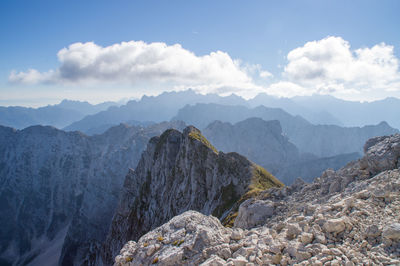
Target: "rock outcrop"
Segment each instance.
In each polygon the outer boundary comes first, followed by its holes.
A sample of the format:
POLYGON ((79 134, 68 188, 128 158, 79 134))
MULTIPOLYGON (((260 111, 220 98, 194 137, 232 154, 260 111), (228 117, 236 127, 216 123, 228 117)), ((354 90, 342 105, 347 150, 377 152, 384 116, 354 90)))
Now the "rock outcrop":
POLYGON ((365 157, 348 165, 337 171, 328 170, 310 185, 298 180, 290 187, 268 189, 242 203, 233 228, 225 228, 213 217, 193 212, 187 212, 175 217, 169 222, 141 237, 137 242, 131 241, 126 244, 115 259, 115 265, 146 265, 150 264, 169 265, 266 265, 270 264, 295 265, 400 265, 400 171, 398 162, 400 157, 400 134, 372 139, 365 144, 365 157))
MULTIPOLYGON (((216 217, 224 219, 234 212, 238 201, 243 200, 244 195, 255 195, 266 188, 283 186, 283 184, 262 168, 237 153, 228 153, 218 152, 201 133, 197 128, 187 127, 182 133, 176 130, 168 130, 159 137, 155 137, 151 139, 135 171, 130 171, 126 178, 118 209, 114 216, 110 232, 105 243, 102 259, 105 264, 110 264, 126 242, 130 240, 136 240, 144 234, 167 221, 177 215, 189 210, 196 210, 207 215, 211 214, 216 217)), ((154 246, 152 242, 148 253, 154 253, 158 246, 154 246)), ((174 258, 168 258, 168 251, 164 258, 174 264, 174 258)), ((193 238, 192 244, 199 248, 200 244, 193 238)), ((213 218, 211 224, 222 226, 213 218)), ((175 246, 181 246, 182 243, 178 242, 175 246)), ((184 232, 178 232, 176 237, 184 232)), ((192 220, 198 221, 199 217, 192 220)), ((207 223, 201 226, 206 227, 207 223)), ((179 240, 175 238, 171 241, 179 240)))
POLYGON ((77 132, 65 132, 51 127, 35 126, 20 130, 0 126, 0 264, 5 263, 40 265, 80 265, 87 262, 97 251, 101 243, 105 240, 124 180, 129 167, 135 168, 142 153, 151 137, 158 135, 168 128, 172 127, 183 128, 183 123, 162 123, 146 128, 122 125, 110 129, 103 134, 89 137, 77 132))

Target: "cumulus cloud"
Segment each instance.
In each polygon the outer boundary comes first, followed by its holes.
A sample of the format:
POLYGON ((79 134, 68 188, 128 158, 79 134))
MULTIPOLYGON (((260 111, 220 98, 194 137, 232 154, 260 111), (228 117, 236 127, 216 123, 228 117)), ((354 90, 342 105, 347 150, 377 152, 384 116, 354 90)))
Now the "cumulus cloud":
MULTIPOLYGON (((394 54, 394 47, 383 43, 378 44, 369 49, 368 47, 352 50, 349 43, 340 37, 328 37, 318 41, 307 42, 304 46, 294 49, 287 54, 288 64, 284 67, 283 76, 287 81, 298 86, 294 92, 305 95, 314 93, 325 94, 344 94, 370 92, 374 90, 387 91, 400 91, 399 83, 400 79, 399 66, 399 61, 394 54)), ((282 83, 271 86, 273 90, 281 87, 282 83)), ((293 91, 294 85, 287 88, 289 92, 293 91)), ((285 91, 280 94, 287 94, 285 91)))
POLYGON ((50 84, 85 85, 114 83, 133 88, 141 88, 141 91, 155 93, 165 90, 180 90, 191 88, 202 93, 237 94, 248 98, 260 92, 266 92, 277 96, 290 97, 298 95, 329 94, 344 98, 350 95, 355 99, 382 98, 391 95, 400 95, 400 83, 399 60, 394 54, 394 47, 384 43, 352 50, 349 42, 339 37, 330 36, 320 40, 312 41, 290 51, 287 56, 287 63, 283 68, 281 77, 274 76, 259 64, 246 64, 237 59, 232 59, 229 54, 219 51, 199 56, 177 44, 173 45, 158 42, 150 43, 139 41, 124 42, 102 47, 92 42, 72 44, 60 50, 57 55, 60 64, 58 68, 44 72, 33 69, 23 72, 11 72, 9 82, 21 84, 50 84))
POLYGON ((167 83, 173 85, 197 87, 209 86, 214 88, 219 87, 240 87, 247 88, 254 87, 251 77, 247 71, 247 66, 242 67, 240 61, 232 59, 227 53, 218 51, 202 56, 197 56, 193 53, 183 48, 180 44, 170 45, 163 43, 147 43, 140 41, 121 42, 104 48, 92 42, 71 44, 68 48, 61 49, 57 54, 60 65, 58 69, 43 73, 33 69, 26 72, 12 72, 8 79, 12 82, 29 84, 46 83, 77 84, 99 82, 128 82, 133 84, 142 83, 167 83))

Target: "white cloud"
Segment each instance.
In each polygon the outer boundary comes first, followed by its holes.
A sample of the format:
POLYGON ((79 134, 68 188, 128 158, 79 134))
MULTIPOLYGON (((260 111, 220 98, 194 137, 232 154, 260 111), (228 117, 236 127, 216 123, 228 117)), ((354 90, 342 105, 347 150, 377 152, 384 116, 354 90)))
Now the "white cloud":
POLYGON ((267 90, 266 90, 268 94, 275 95, 281 97, 285 97, 289 98, 295 96, 308 96, 313 94, 313 92, 295 83, 287 81, 279 81, 281 82, 277 82, 270 85, 267 90))
POLYGON ((13 83, 33 84, 50 82, 54 75, 54 72, 52 71, 41 73, 38 71, 34 69, 30 69, 26 72, 20 72, 18 73, 14 71, 12 71, 9 77, 9 81, 13 83))
POLYGON ((218 51, 202 56, 198 56, 176 44, 170 46, 164 43, 147 43, 140 41, 121 42, 104 48, 92 42, 84 43, 75 43, 59 51, 57 56, 60 63, 59 68, 43 73, 33 69, 23 72, 12 72, 9 77, 9 81, 22 84, 50 83, 57 84, 88 84, 110 82, 137 84, 167 84, 171 86, 202 87, 215 88, 219 87, 246 88, 250 89, 254 86, 251 75, 247 71, 248 65, 242 67, 240 61, 232 59, 227 53, 218 51))
POLYGON ((400 95, 400 83, 399 60, 394 54, 394 47, 383 43, 368 47, 352 49, 348 41, 341 38, 332 36, 320 40, 308 42, 302 46, 294 49, 288 53, 286 66, 278 66, 283 72, 280 80, 267 71, 259 64, 246 64, 221 51, 212 52, 206 55, 198 56, 178 44, 170 45, 163 43, 147 43, 140 41, 123 42, 103 47, 92 42, 84 43, 75 43, 66 48, 61 49, 57 54, 60 64, 58 68, 44 72, 33 69, 23 72, 11 72, 9 82, 21 84, 60 84, 78 88, 89 86, 95 89, 98 84, 111 90, 117 87, 132 89, 128 92, 137 92, 149 94, 156 94, 166 90, 180 90, 191 88, 201 93, 236 94, 248 98, 260 92, 266 92, 277 96, 290 97, 298 95, 329 94, 342 98, 357 100, 374 99, 400 95))
MULTIPOLYGON (((296 90, 301 95, 306 95, 314 93, 325 94, 333 94, 342 95, 354 93, 368 93, 400 90, 399 83, 400 79, 399 66, 399 61, 394 54, 394 47, 383 43, 378 44, 370 48, 362 48, 355 50, 351 50, 350 44, 340 37, 328 37, 318 41, 307 42, 304 46, 295 49, 289 52, 287 57, 288 63, 285 67, 283 73, 283 77, 289 81, 303 88, 303 92, 298 86, 296 90)), ((282 87, 282 83, 271 86, 271 90, 282 87)), ((280 95, 291 94, 281 90, 280 95)), ((287 89, 289 92, 293 92, 293 86, 287 89)))
POLYGON ((268 78, 273 77, 273 74, 267 71, 263 70, 264 71, 260 71, 259 76, 262 78, 268 78))

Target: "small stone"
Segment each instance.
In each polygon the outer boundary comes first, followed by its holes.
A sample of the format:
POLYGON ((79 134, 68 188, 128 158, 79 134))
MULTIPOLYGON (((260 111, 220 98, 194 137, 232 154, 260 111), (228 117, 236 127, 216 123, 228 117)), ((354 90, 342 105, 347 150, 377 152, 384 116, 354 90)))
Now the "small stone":
POLYGON ((393 223, 383 228, 382 237, 386 239, 389 239, 396 242, 400 240, 400 223, 393 223))
POLYGON ((233 229, 231 236, 231 239, 235 240, 239 240, 243 238, 244 236, 243 230, 240 228, 237 228, 233 229))
POLYGON ((311 253, 305 251, 301 251, 297 250, 296 254, 296 258, 298 261, 302 261, 307 260, 312 257, 311 253))
POLYGON ((222 266, 226 264, 226 261, 225 261, 219 257, 215 255, 212 255, 211 257, 201 264, 199 265, 204 266, 222 266))
POLYGON ((343 218, 339 218, 337 219, 333 219, 327 220, 323 227, 326 232, 333 233, 339 233, 345 230, 346 227, 345 222, 343 218))
POLYGON ((226 262, 230 263, 229 262, 233 263, 234 266, 245 266, 248 261, 243 257, 241 256, 239 256, 235 258, 231 258, 226 262))
POLYGON ((281 263, 282 258, 282 254, 276 254, 272 256, 271 261, 273 264, 277 265, 281 263))
POLYGON ((374 238, 378 237, 381 233, 381 232, 378 227, 377 225, 371 225, 369 226, 368 226, 365 232, 365 236, 368 238, 374 238))
POLYGON ((313 234, 309 233, 305 233, 305 232, 301 234, 300 239, 301 242, 306 245, 312 242, 314 237, 313 234))
POLYGON ((287 230, 286 235, 288 239, 292 239, 296 237, 302 232, 300 226, 297 224, 288 224, 287 226, 287 230))
POLYGON ((149 256, 153 255, 154 254, 156 250, 156 246, 154 245, 150 245, 147 250, 146 255, 149 256))

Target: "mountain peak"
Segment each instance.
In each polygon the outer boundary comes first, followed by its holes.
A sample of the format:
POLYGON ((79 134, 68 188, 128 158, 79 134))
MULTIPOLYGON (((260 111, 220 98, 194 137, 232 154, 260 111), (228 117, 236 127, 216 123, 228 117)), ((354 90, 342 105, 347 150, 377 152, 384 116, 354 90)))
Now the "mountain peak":
POLYGON ((264 189, 274 186, 282 186, 283 184, 265 170, 237 153, 219 153, 197 128, 188 125, 182 132, 174 129, 169 129, 159 136, 151 139, 134 172, 130 172, 126 177, 118 208, 115 215, 102 258, 109 264, 125 242, 132 239, 137 239, 142 235, 153 228, 167 221, 175 215, 187 210, 196 210, 206 214, 212 214, 221 219, 228 217, 230 222, 233 222, 238 207, 237 202, 242 200, 247 193, 253 195, 264 189))

